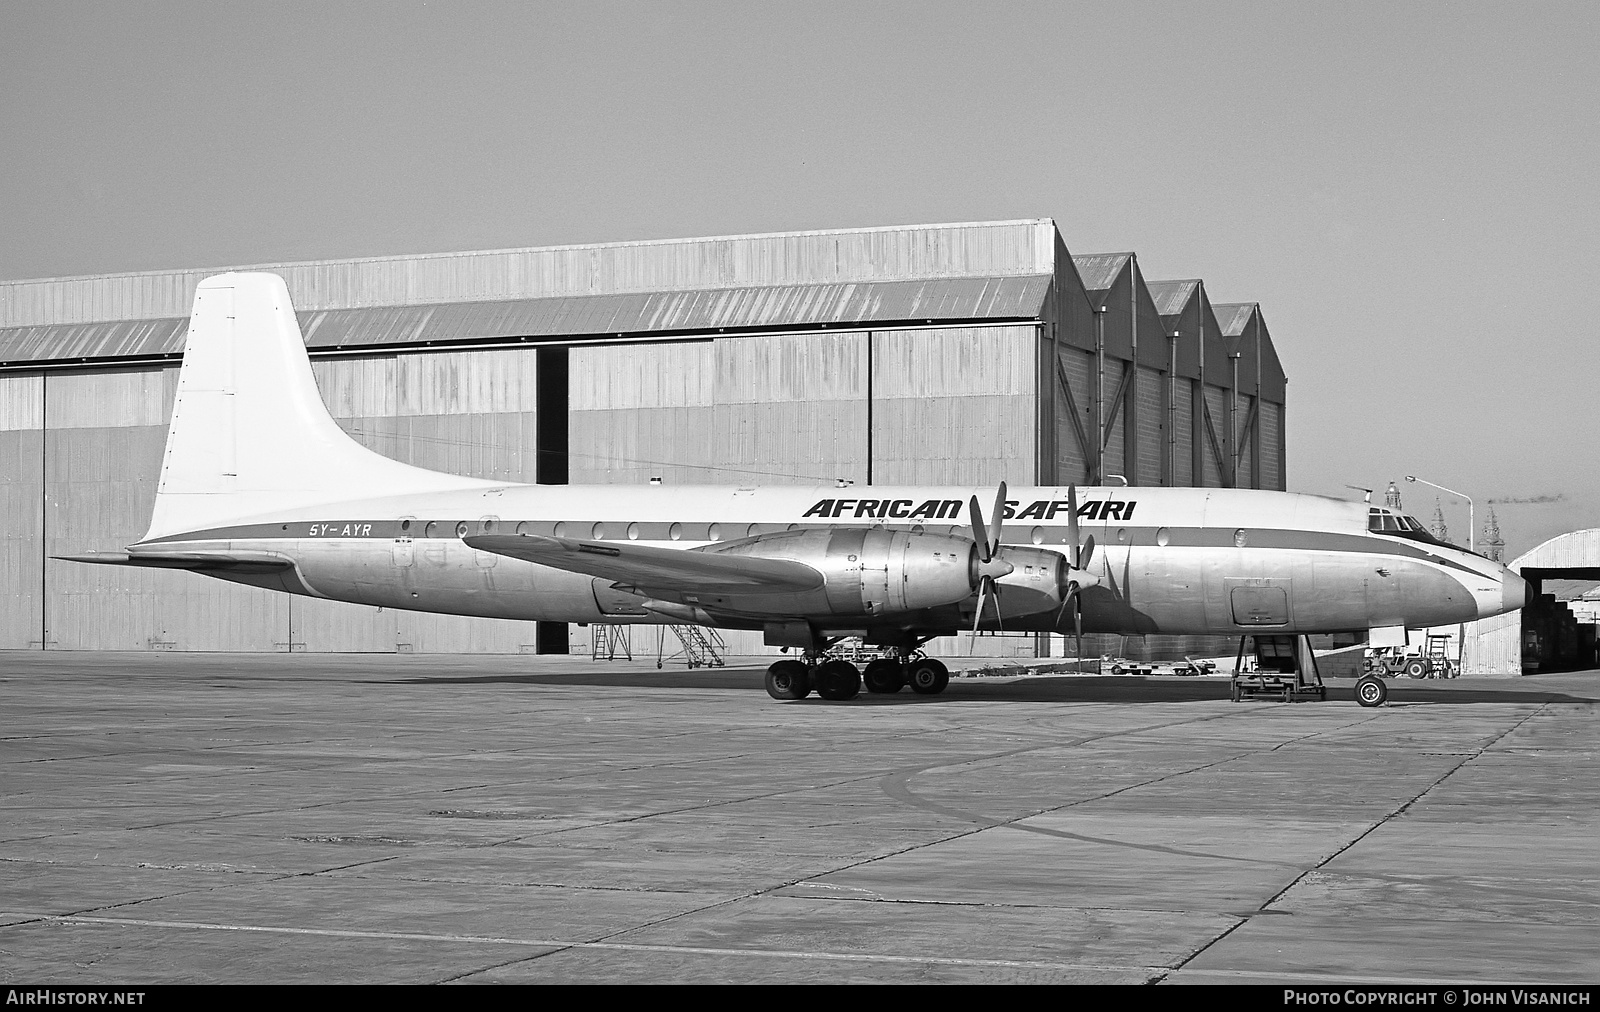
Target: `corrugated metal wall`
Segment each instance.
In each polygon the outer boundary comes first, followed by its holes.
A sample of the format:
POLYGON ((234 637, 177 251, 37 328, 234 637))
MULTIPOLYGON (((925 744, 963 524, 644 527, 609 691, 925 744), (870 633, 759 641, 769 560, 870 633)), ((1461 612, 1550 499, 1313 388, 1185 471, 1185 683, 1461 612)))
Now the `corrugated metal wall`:
POLYGON ((1033 484, 1037 471, 1037 328, 1026 326, 873 332, 873 484, 996 484, 1003 479, 1013 484, 1033 484))
POLYGON ((0 376, 0 515, 5 521, 0 527, 0 649, 41 647, 43 638, 43 376, 0 376))
POLYGON ((731 473, 706 479, 740 484, 826 482, 839 478, 867 482, 868 409, 867 398, 869 343, 879 336, 861 332, 718 339, 715 345, 715 457, 731 473))
MULTIPOLYGON (((153 503, 178 369, 145 369, 50 375, 43 379, 46 429, 44 457, 45 553, 52 556, 90 551, 119 551, 145 533, 153 503)), ((46 563, 44 578, 46 646, 59 649, 139 650, 156 649, 270 651, 284 648, 288 626, 286 597, 265 591, 240 587, 177 572, 87 565, 52 560, 46 563)))
POLYGON ((1093 480, 1098 459, 1094 445, 1097 422, 1094 411, 1095 354, 1064 345, 1057 345, 1058 366, 1056 412, 1058 483, 1079 484, 1093 480))
POLYGON ((569 360, 569 481, 574 484, 644 484, 654 475, 674 484, 737 484, 741 479, 717 459, 715 421, 716 349, 712 342, 573 347, 569 360))
POLYGON ((1135 367, 1132 363, 1109 359, 1106 363, 1103 395, 1105 400, 1104 429, 1099 437, 1104 447, 1104 473, 1107 477, 1115 475, 1132 482, 1127 461, 1126 421, 1128 416, 1128 380, 1135 367), (1123 398, 1119 401, 1114 401, 1120 391, 1123 398))
POLYGON ((1286 483, 1281 464, 1284 457, 1284 431, 1282 423, 1283 405, 1264 400, 1262 404, 1261 432, 1262 448, 1261 454, 1262 476, 1261 487, 1267 489, 1286 490, 1286 483))
POLYGON ((1254 414, 1257 397, 1240 394, 1238 400, 1234 440, 1235 453, 1237 457, 1237 472, 1235 476, 1235 486, 1243 488, 1265 487, 1257 484, 1257 474, 1254 464, 1259 449, 1256 436, 1259 431, 1258 420, 1254 414))
MULTIPOLYGON (((1048 274, 1054 270, 1055 225, 1048 219, 821 231, 265 265, 283 276, 299 311, 447 302, 747 286, 1015 274, 1048 274)), ((189 270, 0 283, 0 327, 187 316, 196 284, 216 269, 189 270)))
POLYGON ((1199 429, 1201 435, 1202 485, 1206 487, 1218 487, 1228 484, 1225 471, 1228 457, 1228 417, 1226 413, 1226 390, 1207 383, 1204 388, 1203 406, 1206 412, 1201 415, 1199 429))
POLYGON ((1137 430, 1136 441, 1137 451, 1136 484, 1147 485, 1162 484, 1163 443, 1166 437, 1165 396, 1165 377, 1161 371, 1144 366, 1138 366, 1137 411, 1137 430))
POLYGON ((1173 396, 1175 421, 1173 433, 1173 484, 1177 486, 1191 486, 1195 484, 1194 463, 1193 421, 1195 406, 1192 380, 1178 379, 1174 384, 1173 396))

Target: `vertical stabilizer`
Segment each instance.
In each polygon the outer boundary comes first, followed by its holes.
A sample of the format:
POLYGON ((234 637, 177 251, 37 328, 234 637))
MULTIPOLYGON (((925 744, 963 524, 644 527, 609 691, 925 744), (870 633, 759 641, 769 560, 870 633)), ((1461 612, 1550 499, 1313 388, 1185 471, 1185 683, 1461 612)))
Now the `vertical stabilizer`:
POLYGON ((491 482, 434 472, 393 461, 362 447, 340 429, 321 400, 285 283, 277 274, 227 273, 203 280, 196 292, 148 540, 305 505, 397 494, 492 486, 491 482))

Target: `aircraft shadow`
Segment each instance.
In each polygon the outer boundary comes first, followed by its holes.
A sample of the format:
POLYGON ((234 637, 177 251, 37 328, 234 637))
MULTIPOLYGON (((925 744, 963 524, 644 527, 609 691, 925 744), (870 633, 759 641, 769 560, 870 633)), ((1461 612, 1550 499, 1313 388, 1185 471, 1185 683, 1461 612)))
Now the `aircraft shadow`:
MULTIPOLYGON (((944 697, 921 696, 907 690, 887 695, 860 694, 850 705, 921 705, 945 699, 986 700, 1001 702, 1193 702, 1230 699, 1231 687, 1228 679, 1124 676, 1064 676, 1001 680, 954 678, 944 697)), ((623 687, 645 689, 731 689, 764 692, 763 672, 757 668, 625 672, 609 671, 537 674, 440 675, 382 680, 388 684, 421 685, 482 685, 503 684, 623 687)), ((1390 681, 1390 703, 1582 703, 1594 700, 1553 690, 1488 686, 1484 688, 1422 684, 1390 681)), ((1328 702, 1354 702, 1353 680, 1328 679, 1328 702)), ((792 705, 835 705, 813 695, 792 705)))

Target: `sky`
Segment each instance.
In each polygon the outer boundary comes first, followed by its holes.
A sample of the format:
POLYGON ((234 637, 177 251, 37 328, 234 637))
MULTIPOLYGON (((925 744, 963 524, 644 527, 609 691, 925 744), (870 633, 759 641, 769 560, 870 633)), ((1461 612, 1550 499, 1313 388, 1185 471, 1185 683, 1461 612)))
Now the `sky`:
POLYGON ((1341 495, 1398 481, 1409 511, 1430 522, 1437 497, 1454 540, 1466 542, 1466 500, 1404 481, 1408 473, 1473 497, 1480 528, 1492 501, 1511 556, 1563 531, 1600 526, 1595 414, 1600 348, 1581 300, 1600 276, 1600 207, 1592 184, 1600 158, 1600 4, 1370 3, 573 2, 7 2, 0 19, 0 279, 806 229, 1051 217, 1074 254, 1135 250, 1148 279, 1203 277, 1214 302, 1259 301, 1287 375, 1289 489, 1341 495))

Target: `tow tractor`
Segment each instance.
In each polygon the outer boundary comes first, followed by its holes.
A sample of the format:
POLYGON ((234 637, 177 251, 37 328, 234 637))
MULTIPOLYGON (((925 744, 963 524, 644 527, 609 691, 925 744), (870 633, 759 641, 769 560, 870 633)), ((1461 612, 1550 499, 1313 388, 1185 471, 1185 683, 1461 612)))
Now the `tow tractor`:
POLYGON ((1423 653, 1410 653, 1403 647, 1368 647, 1363 663, 1364 672, 1368 675, 1384 678, 1406 677, 1418 679, 1429 678, 1454 678, 1460 675, 1459 665, 1448 657, 1445 647, 1450 637, 1440 634, 1429 634, 1423 653))

